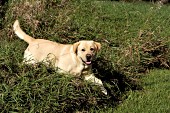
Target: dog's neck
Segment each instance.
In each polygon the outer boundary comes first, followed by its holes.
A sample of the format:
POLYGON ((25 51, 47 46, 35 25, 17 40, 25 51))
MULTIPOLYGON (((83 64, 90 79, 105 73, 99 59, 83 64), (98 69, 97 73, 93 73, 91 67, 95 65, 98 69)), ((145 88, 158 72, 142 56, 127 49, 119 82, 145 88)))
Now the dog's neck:
POLYGON ((83 62, 84 68, 85 69, 91 69, 92 65, 88 65, 84 63, 83 62))

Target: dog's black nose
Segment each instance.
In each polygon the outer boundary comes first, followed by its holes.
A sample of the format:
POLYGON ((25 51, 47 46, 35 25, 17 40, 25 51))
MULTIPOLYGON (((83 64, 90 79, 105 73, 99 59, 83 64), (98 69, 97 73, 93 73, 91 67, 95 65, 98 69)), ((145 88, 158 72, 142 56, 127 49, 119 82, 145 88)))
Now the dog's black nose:
POLYGON ((86 56, 87 60, 90 60, 92 56, 90 55, 92 54, 87 54, 86 56))

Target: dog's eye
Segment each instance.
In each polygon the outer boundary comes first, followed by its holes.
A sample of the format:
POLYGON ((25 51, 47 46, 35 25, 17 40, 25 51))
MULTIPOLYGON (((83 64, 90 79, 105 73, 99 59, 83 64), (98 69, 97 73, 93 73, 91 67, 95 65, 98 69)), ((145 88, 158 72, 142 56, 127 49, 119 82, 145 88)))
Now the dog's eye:
POLYGON ((83 53, 85 50, 86 49, 82 49, 83 53))
POLYGON ((94 48, 90 48, 91 51, 94 51, 94 48))

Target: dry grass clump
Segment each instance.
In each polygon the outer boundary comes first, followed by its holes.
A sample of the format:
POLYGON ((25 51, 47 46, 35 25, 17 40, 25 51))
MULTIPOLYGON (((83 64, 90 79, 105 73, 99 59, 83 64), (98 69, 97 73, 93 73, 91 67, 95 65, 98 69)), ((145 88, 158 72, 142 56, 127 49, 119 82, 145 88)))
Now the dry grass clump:
POLYGON ((140 31, 139 33, 139 37, 135 38, 129 46, 121 49, 119 52, 120 57, 121 56, 117 62, 116 61, 116 65, 120 71, 125 73, 127 75, 135 75, 142 72, 147 72, 147 70, 154 68, 165 68, 169 69, 170 67, 170 62, 169 58, 170 54, 169 55, 170 51, 168 44, 169 44, 168 39, 169 38, 164 38, 158 37, 157 39, 154 35, 154 33, 147 31, 140 31))
POLYGON ((42 1, 31 1, 27 0, 29 1, 24 1, 20 0, 22 1, 13 1, 9 3, 7 1, 6 3, 3 7, 7 9, 4 13, 6 14, 4 15, 3 16, 3 22, 2 24, 4 28, 3 29, 1 35, 4 36, 6 34, 7 37, 11 37, 7 39, 12 39, 13 34, 12 27, 12 23, 13 23, 15 19, 23 18, 23 20, 25 20, 32 29, 34 31, 36 30, 39 23, 39 19, 38 21, 37 17, 43 15, 45 11, 45 3, 42 1))
POLYGON ((42 38, 51 37, 57 37, 61 35, 59 34, 65 33, 69 26, 68 24, 70 20, 70 14, 75 11, 74 10, 72 7, 72 2, 68 0, 64 1, 63 0, 51 1, 50 2, 46 0, 38 0, 34 1, 30 0, 23 0, 19 1, 15 1, 9 2, 11 3, 6 2, 7 5, 2 7, 6 7, 7 10, 3 13, 6 15, 3 15, 3 24, 2 22, 3 29, 1 34, 2 36, 6 35, 7 37, 11 37, 7 39, 12 39, 13 37, 12 25, 15 20, 18 19, 20 20, 21 26, 25 31, 34 37, 44 37, 42 38))
POLYGON ((25 2, 20 2, 16 4, 15 2, 14 6, 12 3, 11 5, 13 5, 12 8, 11 9, 11 13, 16 19, 22 17, 25 21, 33 27, 31 28, 35 28, 32 30, 36 30, 39 22, 37 19, 37 16, 41 15, 40 16, 45 13, 45 3, 42 1, 29 1, 25 2))

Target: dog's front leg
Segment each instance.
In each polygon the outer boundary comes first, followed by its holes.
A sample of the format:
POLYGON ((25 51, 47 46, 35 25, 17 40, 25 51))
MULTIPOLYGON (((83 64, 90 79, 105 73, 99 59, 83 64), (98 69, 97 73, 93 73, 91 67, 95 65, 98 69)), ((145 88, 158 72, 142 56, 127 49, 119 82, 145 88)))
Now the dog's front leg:
POLYGON ((94 74, 89 74, 91 75, 86 75, 85 78, 85 80, 89 81, 95 84, 96 85, 98 85, 101 89, 102 92, 106 95, 107 95, 107 91, 104 87, 102 81, 94 76, 94 74))

